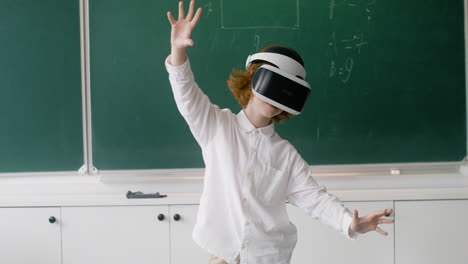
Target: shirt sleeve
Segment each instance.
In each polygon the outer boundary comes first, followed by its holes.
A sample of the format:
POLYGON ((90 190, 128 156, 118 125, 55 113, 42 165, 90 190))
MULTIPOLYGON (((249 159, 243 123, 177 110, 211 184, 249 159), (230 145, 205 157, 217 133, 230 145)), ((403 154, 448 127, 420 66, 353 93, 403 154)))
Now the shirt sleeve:
POLYGON ((309 165, 305 162, 299 154, 295 152, 292 158, 291 165, 291 176, 288 185, 288 194, 287 198, 290 203, 304 210, 307 214, 325 224, 344 234, 348 238, 353 240, 357 238, 357 233, 356 233, 349 229, 352 222, 352 214, 349 209, 345 208, 342 202, 335 196, 327 192, 326 188, 323 186, 318 184, 312 177, 309 165))
POLYGON ((218 126, 217 125, 220 118, 221 112, 218 106, 211 104, 209 99, 198 86, 195 81, 193 73, 191 69, 189 59, 187 58, 186 62, 179 66, 174 66, 170 64, 169 56, 166 58, 165 63, 166 69, 169 74, 169 79, 178 110, 187 122, 192 133, 199 145, 203 148, 214 138, 218 126))

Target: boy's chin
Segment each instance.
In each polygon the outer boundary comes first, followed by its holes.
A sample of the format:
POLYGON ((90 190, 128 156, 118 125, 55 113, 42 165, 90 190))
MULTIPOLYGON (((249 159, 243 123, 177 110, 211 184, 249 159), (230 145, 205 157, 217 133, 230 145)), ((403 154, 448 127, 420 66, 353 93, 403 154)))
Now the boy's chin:
POLYGON ((270 119, 281 114, 282 111, 278 112, 277 108, 275 111, 266 111, 264 112, 264 116, 270 118, 270 119))

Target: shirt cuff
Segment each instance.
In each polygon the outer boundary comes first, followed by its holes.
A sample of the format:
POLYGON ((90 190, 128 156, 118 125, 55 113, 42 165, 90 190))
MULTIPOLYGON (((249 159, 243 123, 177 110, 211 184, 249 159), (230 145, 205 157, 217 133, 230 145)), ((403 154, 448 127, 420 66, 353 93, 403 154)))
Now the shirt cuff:
POLYGON ((358 237, 358 233, 351 230, 350 227, 350 226, 352 222, 352 214, 346 208, 346 210, 343 221, 343 226, 342 224, 344 234, 345 234, 348 239, 354 240, 358 237))
POLYGON ((170 75, 174 75, 178 80, 179 78, 187 75, 187 73, 191 72, 191 69, 189 59, 190 58, 186 57, 186 61, 182 64, 178 66, 174 66, 170 64, 170 56, 172 55, 170 55, 166 58, 165 62, 165 66, 167 71, 170 75))

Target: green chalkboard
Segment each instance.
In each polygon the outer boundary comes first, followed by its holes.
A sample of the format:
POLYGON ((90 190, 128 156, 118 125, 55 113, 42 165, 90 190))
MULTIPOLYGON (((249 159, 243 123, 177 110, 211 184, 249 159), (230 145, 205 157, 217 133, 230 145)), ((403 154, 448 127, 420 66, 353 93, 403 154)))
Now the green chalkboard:
POLYGON ((83 165, 83 145, 80 50, 80 31, 79 0, 1 0, 0 5, 0 173, 13 172, 76 171, 83 165))
MULTIPOLYGON (((281 44, 293 47, 303 56, 312 88, 311 97, 306 106, 304 113, 276 127, 279 135, 293 143, 310 165, 341 164, 459 161, 466 156, 466 111, 465 80, 464 1, 436 1, 416 0, 412 1, 344 0, 291 1, 241 0, 200 0, 196 3, 205 9, 193 36, 196 45, 188 51, 197 82, 213 103, 237 113, 240 109, 227 88, 226 81, 233 68, 242 69, 247 56, 270 44, 281 44)), ((169 9, 177 15, 177 1, 127 0, 90 0, 90 43, 93 165, 100 170, 182 168, 204 167, 201 151, 176 108, 163 62, 170 51, 169 39, 170 27, 165 14, 169 9)))

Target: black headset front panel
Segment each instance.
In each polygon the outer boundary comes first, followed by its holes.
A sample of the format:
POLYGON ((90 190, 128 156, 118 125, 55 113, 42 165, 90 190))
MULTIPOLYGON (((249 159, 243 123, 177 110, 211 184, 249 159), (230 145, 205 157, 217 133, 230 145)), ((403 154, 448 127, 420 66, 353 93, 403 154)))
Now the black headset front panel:
POLYGON ((301 112, 308 96, 310 93, 310 89, 283 76, 264 68, 259 68, 252 79, 253 87, 255 91, 270 99, 294 110, 301 112))

